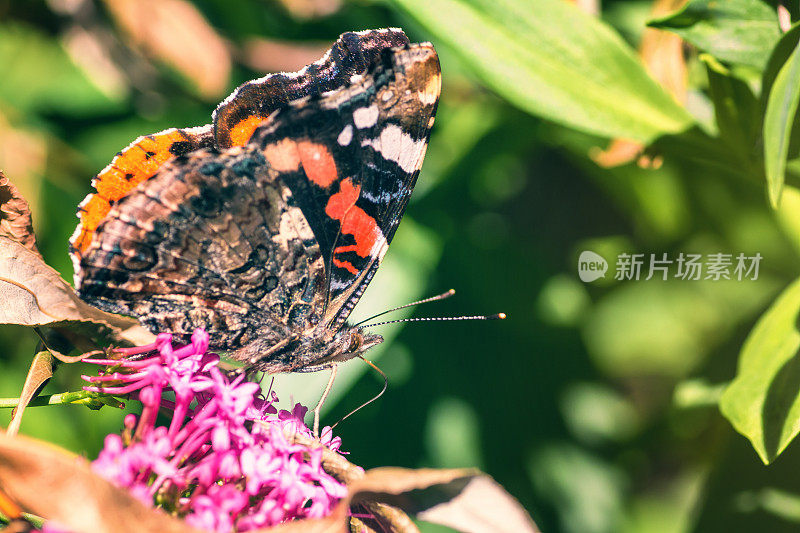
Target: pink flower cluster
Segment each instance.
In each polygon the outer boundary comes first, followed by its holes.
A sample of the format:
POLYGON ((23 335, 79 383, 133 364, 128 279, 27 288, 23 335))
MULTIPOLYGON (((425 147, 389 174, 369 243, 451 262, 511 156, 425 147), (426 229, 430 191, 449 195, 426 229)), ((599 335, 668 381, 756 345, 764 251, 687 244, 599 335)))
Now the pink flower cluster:
MULTIPOLYGON (((321 469, 322 448, 291 443, 287 436, 297 432, 311 438, 311 432, 303 421, 307 409, 297 403, 292 412, 276 410, 276 396, 259 398, 260 385, 245 381, 243 374, 232 379, 218 368, 219 357, 208 352, 209 337, 203 330, 196 330, 190 345, 174 348, 169 334, 160 334, 152 345, 118 350, 124 356, 139 356, 134 360, 89 359, 85 361, 108 367, 108 371, 98 376, 83 376, 93 385, 85 389, 117 395, 131 394, 143 403, 142 416, 127 415, 123 435, 107 435, 104 448, 93 464, 95 471, 117 485, 129 489, 134 496, 147 504, 184 517, 191 526, 215 532, 246 531, 300 518, 325 517, 346 493, 346 487, 321 469), (155 425, 159 410, 171 412, 169 427, 155 425)), ((325 427, 321 441, 336 452, 341 442, 325 427)))

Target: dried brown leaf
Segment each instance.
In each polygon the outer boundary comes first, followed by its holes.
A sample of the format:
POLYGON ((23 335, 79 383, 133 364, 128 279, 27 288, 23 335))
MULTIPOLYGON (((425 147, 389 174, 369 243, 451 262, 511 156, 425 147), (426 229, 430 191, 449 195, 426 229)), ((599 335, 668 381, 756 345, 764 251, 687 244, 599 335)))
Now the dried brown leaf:
POLYGON ((342 4, 341 0, 279 0, 290 13, 297 18, 306 19, 317 18, 332 15, 340 9, 342 4))
POLYGON ((189 533, 196 531, 177 519, 147 507, 125 491, 114 486, 94 473, 85 459, 43 442, 19 436, 10 436, 0 433, 0 485, 6 493, 26 511, 45 518, 53 520, 66 529, 76 533, 89 532, 108 532, 121 533, 147 531, 189 533))
MULTIPOLYGON (((639 48, 639 55, 650 75, 680 103, 686 103, 688 83, 687 67, 683 51, 683 41, 677 34, 653 28, 646 28, 643 33, 639 48)), ((660 168, 661 158, 651 158, 644 154, 645 147, 640 143, 624 139, 614 139, 606 149, 593 149, 589 155, 599 165, 606 168, 624 165, 634 161, 642 168, 660 168)), ((682 7, 686 0, 655 0, 649 17, 656 18, 673 12, 682 7)))
POLYGON ((19 191, 0 170, 0 235, 6 236, 22 244, 34 252, 38 253, 35 236, 33 230, 30 207, 19 191))
POLYGON ((300 44, 290 41, 282 41, 259 38, 254 38, 245 42, 242 53, 242 61, 253 70, 260 72, 294 72, 311 63, 318 60, 330 46, 330 43, 300 44))
POLYGON ((41 133, 15 125, 6 117, 0 108, 0 162, 2 162, 2 171, 8 176, 12 176, 21 196, 26 198, 31 207, 31 211, 38 212, 38 199, 42 184, 42 177, 45 170, 48 152, 47 141, 41 133))
MULTIPOLYGON (((686 103, 688 85, 687 67, 683 49, 683 41, 680 37, 673 33, 653 28, 646 28, 643 34, 639 48, 639 54, 649 73, 663 87, 680 103, 686 103)), ((657 18, 673 12, 681 8, 687 0, 655 0, 651 11, 650 18, 657 18)))
POLYGON ((62 326, 72 322, 93 322, 106 325, 118 331, 121 339, 131 338, 136 341, 151 339, 152 335, 138 325, 134 319, 104 312, 87 304, 80 299, 69 284, 37 254, 19 243, 4 236, 0 236, 0 316, 0 324, 17 324, 31 326, 49 325, 54 326, 62 326), (123 332, 127 332, 126 337, 122 337, 123 332))
POLYGON ((511 496, 504 488, 486 474, 471 477, 455 497, 416 513, 420 520, 448 526, 460 531, 471 533, 532 533, 540 531, 516 499, 511 496))
POLYGON ((394 467, 381 467, 366 471, 362 478, 354 481, 349 485, 352 501, 357 503, 363 500, 369 500, 387 502, 394 502, 394 496, 401 496, 412 491, 425 489, 439 485, 447 485, 455 481, 480 475, 480 472, 474 469, 409 469, 394 467))
POLYGON ((375 501, 392 505, 425 521, 441 524, 469 533, 534 533, 540 531, 519 503, 488 475, 472 469, 437 470, 429 469, 412 470, 399 468, 379 468, 367 471, 364 477, 350 485, 352 503, 375 501))
POLYGON ((14 435, 18 432, 21 422, 22 416, 26 407, 38 392, 46 381, 52 377, 54 361, 52 355, 47 351, 41 351, 36 354, 33 359, 19 398, 19 402, 13 413, 11 421, 7 429, 8 435, 14 435))
POLYGON ((110 13, 119 27, 127 34, 134 45, 174 68, 193 82, 200 94, 207 98, 216 98, 223 94, 227 88, 231 67, 231 58, 226 44, 195 6, 183 0, 105 0, 110 13))

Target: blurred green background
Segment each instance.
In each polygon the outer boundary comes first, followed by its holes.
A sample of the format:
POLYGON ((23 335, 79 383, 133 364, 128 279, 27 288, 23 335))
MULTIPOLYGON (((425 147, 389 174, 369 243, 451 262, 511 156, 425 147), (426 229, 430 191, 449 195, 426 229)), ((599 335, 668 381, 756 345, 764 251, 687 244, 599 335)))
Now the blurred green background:
MULTIPOLYGON (((214 106, 239 84, 270 71, 295 70, 317 58, 341 32, 400 25, 414 41, 431 40, 440 54, 445 86, 420 182, 383 267, 355 312, 354 319, 455 287, 456 297, 414 310, 415 317, 507 312, 508 321, 413 324, 380 328, 390 339, 374 357, 391 379, 388 393, 337 427, 350 460, 367 468, 384 465, 448 467, 477 466, 497 478, 530 512, 543 531, 579 532, 794 531, 800 522, 800 450, 793 444, 770 466, 764 466, 745 438, 737 434, 717 409, 722 387, 734 377, 740 347, 758 317, 800 271, 800 194, 791 162, 781 208, 769 209, 759 155, 753 155, 760 114, 752 72, 766 62, 730 59, 716 71, 693 48, 664 32, 645 37, 646 20, 678 7, 679 2, 614 1, 577 7, 561 1, 401 0, 383 2, 331 0, 0 0, 0 167, 31 202, 40 250, 50 264, 71 280, 67 242, 76 224, 75 207, 89 191, 89 180, 137 136, 168 128, 207 124, 214 106), (614 280, 614 259, 622 252, 676 256, 680 253, 762 254, 758 281, 614 280), (606 278, 585 285, 577 278, 577 258, 582 250, 596 251, 611 263, 606 278), (714 71, 740 94, 727 116, 714 93, 714 71), (640 56, 661 85, 645 75, 640 56)), ((120 431, 122 412, 65 406, 28 410, 21 431, 95 457, 106 433, 120 431)), ((4 325, 0 329, 0 397, 18 395, 37 340, 32 330, 4 325)), ((334 422, 380 390, 382 380, 356 361, 344 367, 323 422, 334 422)), ((278 376, 276 383, 285 407, 291 399, 313 405, 328 376, 278 376)), ((45 392, 76 390, 83 367, 62 365, 45 392)), ((0 424, 7 425, 10 413, 0 412, 0 424)))

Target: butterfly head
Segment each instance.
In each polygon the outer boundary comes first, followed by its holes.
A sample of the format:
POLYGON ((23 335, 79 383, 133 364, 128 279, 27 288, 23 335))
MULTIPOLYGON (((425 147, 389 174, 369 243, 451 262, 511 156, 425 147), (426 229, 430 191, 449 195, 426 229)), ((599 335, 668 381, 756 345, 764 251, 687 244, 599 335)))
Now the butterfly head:
POLYGON ((312 328, 299 335, 293 336, 277 343, 269 341, 266 337, 258 339, 232 354, 233 358, 247 363, 258 369, 269 373, 282 372, 306 372, 320 370, 334 364, 358 357, 369 349, 379 344, 385 339, 380 335, 367 332, 362 328, 353 326, 345 326, 336 330, 328 328, 312 328))
POLYGON ((371 348, 379 344, 384 340, 381 335, 370 333, 359 327, 351 327, 345 326, 331 335, 330 330, 317 341, 320 345, 318 354, 324 354, 322 360, 337 363, 358 357, 371 348))

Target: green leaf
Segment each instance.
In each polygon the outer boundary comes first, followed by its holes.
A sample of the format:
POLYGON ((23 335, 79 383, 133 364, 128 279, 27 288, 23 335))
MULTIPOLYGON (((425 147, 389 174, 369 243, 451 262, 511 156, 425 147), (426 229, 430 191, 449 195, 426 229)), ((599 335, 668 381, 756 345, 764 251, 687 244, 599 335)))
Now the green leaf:
POLYGON ((761 93, 762 109, 766 107, 766 99, 777 76, 780 70, 788 60, 800 40, 800 24, 795 24, 782 36, 771 53, 762 74, 761 93))
POLYGON ((651 20, 649 26, 673 32, 692 44, 722 61, 751 66, 761 70, 764 66, 771 51, 780 38, 781 34, 776 11, 761 0, 694 0, 689 2, 681 9, 667 16, 651 20))
MULTIPOLYGON (((769 96, 776 79, 781 69, 785 65, 800 42, 800 23, 795 23, 782 37, 773 50, 762 74, 761 84, 760 105, 762 117, 766 110, 769 96)), ((787 168, 787 173, 791 173, 791 160, 800 157, 800 118, 796 114, 789 140, 789 148, 787 168)), ((785 201, 785 192, 781 199, 785 201)))
POLYGON ((759 320, 745 342, 740 355, 736 377, 724 392, 720 404, 720 409, 736 430, 748 438, 764 463, 770 463, 781 453, 800 430, 800 358, 797 353, 800 348, 800 278, 785 290, 759 320))
POLYGON ((778 209, 773 212, 780 228, 788 241, 793 248, 795 255, 800 256, 800 191, 797 187, 786 186, 782 195, 781 203, 778 209))
POLYGON ((734 155, 742 156, 743 162, 751 162, 757 159, 754 150, 757 145, 756 141, 761 125, 761 112, 758 101, 749 86, 743 81, 732 75, 730 71, 709 54, 701 54, 700 59, 705 63, 709 82, 709 92, 714 105, 714 112, 720 137, 726 144, 735 149, 734 155))
POLYGON ((770 202, 774 209, 778 206, 785 178, 786 165, 792 129, 800 99, 800 45, 799 43, 778 73, 769 93, 764 119, 763 130, 765 168, 770 202))
POLYGON ((435 46, 447 45, 464 59, 487 86, 521 109, 578 130, 610 137, 620 137, 648 143, 659 136, 684 130, 692 123, 690 115, 649 76, 633 51, 609 26, 562 0, 391 0, 433 34, 435 46))

